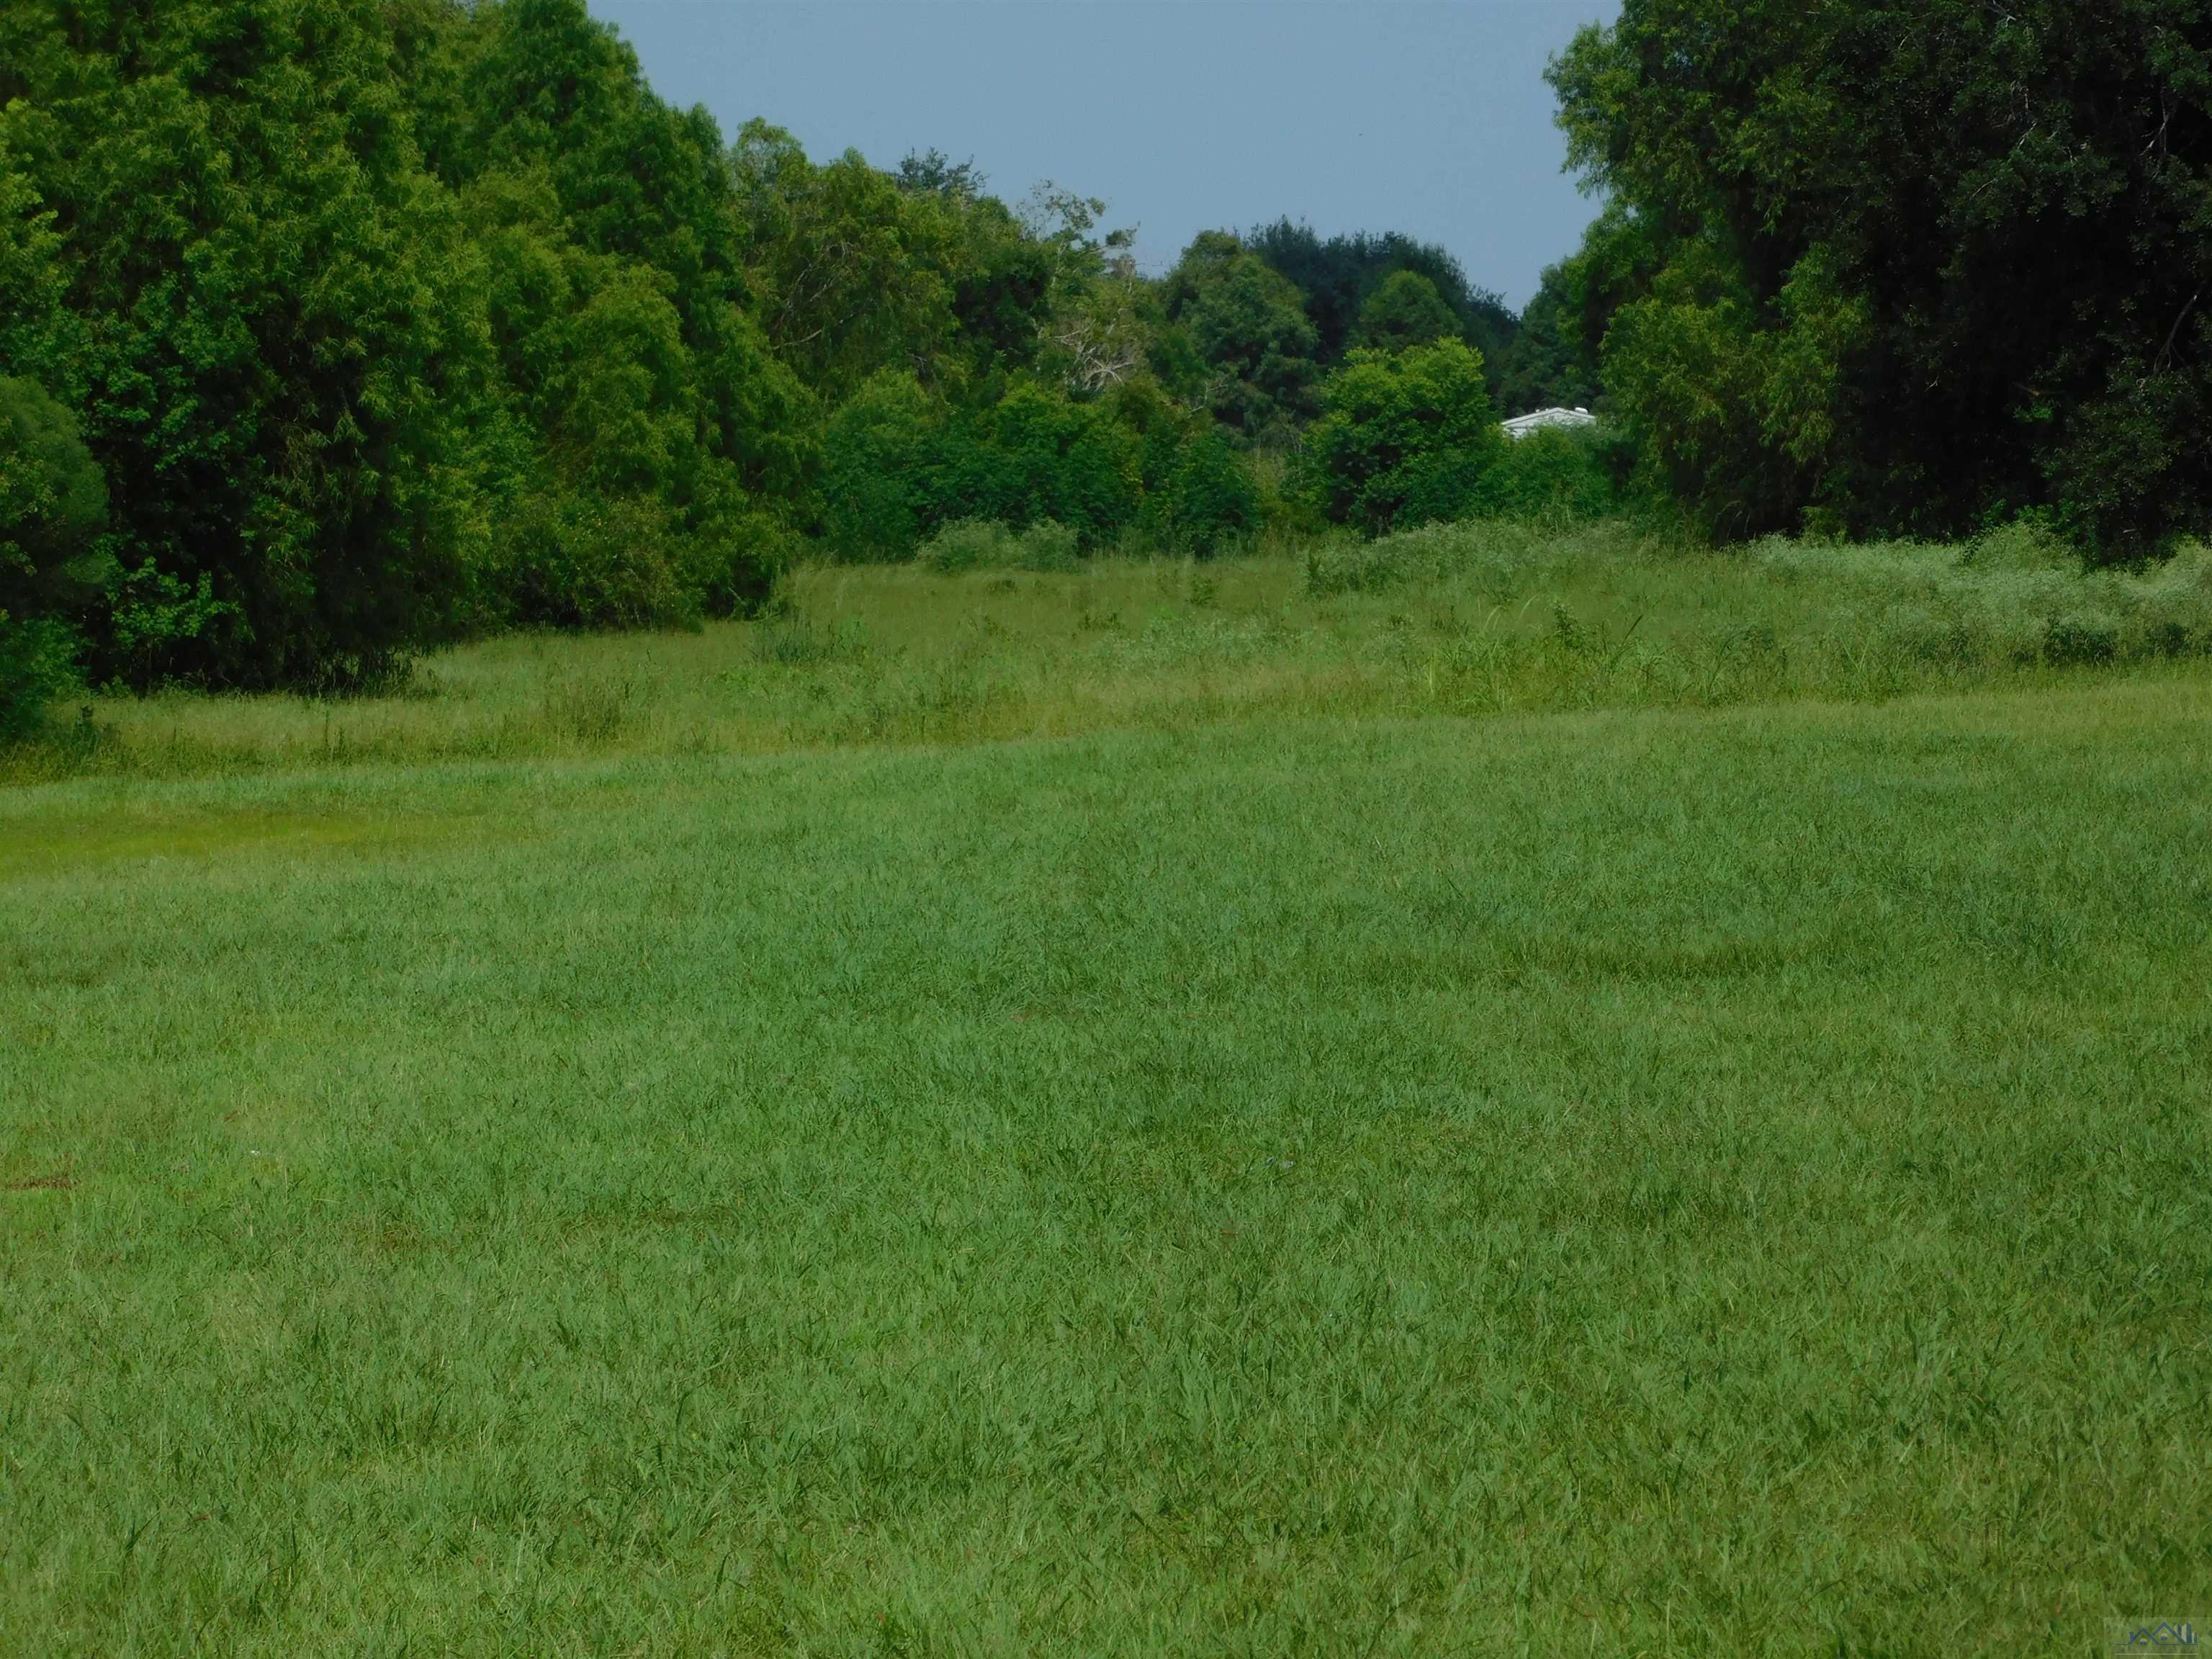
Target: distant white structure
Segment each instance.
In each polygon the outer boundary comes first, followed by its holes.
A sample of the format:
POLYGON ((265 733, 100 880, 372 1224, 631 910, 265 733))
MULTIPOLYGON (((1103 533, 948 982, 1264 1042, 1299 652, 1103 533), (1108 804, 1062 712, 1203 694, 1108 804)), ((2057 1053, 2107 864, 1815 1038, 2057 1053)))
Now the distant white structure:
POLYGON ((1596 425, 1595 417, 1585 408, 1578 406, 1574 408, 1552 407, 1506 420, 1500 423, 1510 438, 1517 441, 1533 432, 1552 428, 1583 428, 1596 425))

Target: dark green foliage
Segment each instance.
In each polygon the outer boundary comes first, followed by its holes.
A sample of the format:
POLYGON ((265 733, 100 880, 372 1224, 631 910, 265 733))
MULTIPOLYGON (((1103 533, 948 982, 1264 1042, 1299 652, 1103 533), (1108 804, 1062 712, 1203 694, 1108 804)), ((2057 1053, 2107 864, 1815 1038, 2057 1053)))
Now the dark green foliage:
POLYGON ((804 383, 834 399, 848 394, 871 374, 892 365, 931 368, 947 353, 955 329, 950 270, 953 227, 942 197, 908 191, 850 151, 827 164, 812 163, 790 134, 757 120, 747 124, 730 153, 737 225, 743 230, 750 284, 763 332, 775 354, 804 383))
POLYGON ((1624 303, 1644 294, 1657 269, 1658 253, 1646 226, 1616 204, 1609 204, 1588 228, 1577 252, 1544 271, 1538 293, 1523 313, 1504 368, 1500 398, 1509 415, 1553 406, 1597 408, 1604 402, 1601 373, 1601 349, 1613 317, 1624 303))
POLYGON ((1457 320, 1452 332, 1482 356, 1498 395, 1498 377, 1509 359, 1519 322, 1500 296, 1471 284, 1457 259, 1440 247, 1395 233, 1321 237, 1310 227, 1285 218, 1247 235, 1246 245, 1299 289, 1316 331, 1316 359, 1325 368, 1335 366, 1357 344, 1361 312, 1377 289, 1400 271, 1425 278, 1457 320))
POLYGON ((38 732, 45 723, 51 703, 81 683, 76 662, 79 641, 68 626, 52 617, 19 617, 0 611, 0 743, 14 742, 38 732))
MULTIPOLYGON (((142 16, 70 0, 11 7, 0 27, 3 149, 67 230, 59 262, 68 317, 18 357, 73 403, 112 490, 121 556, 191 586, 204 575, 234 611, 226 624, 176 645, 163 667, 248 683, 369 672, 448 621, 460 591, 467 533, 465 494, 447 465, 450 424, 466 406, 481 330, 459 216, 421 169, 393 74, 394 38, 381 9, 248 0, 229 6, 168 6, 142 16)), ((21 341, 29 320, 13 313, 2 324, 21 341)))
POLYGON ((1417 272, 1401 269, 1382 280, 1363 304, 1355 333, 1356 344, 1370 349, 1396 350, 1458 336, 1457 319, 1431 280, 1417 272))
POLYGON ((1502 410, 1509 416, 1547 407, 1595 407, 1601 398, 1595 368, 1583 366, 1578 319, 1563 302, 1553 282, 1558 269, 1547 270, 1545 282, 1525 311, 1503 374, 1498 394, 1502 410))
POLYGON ((107 525, 109 504, 105 478, 83 443, 76 418, 35 384, 0 375, 0 609, 19 615, 58 611, 82 603, 106 584, 109 562, 97 541, 107 525))
POLYGON ((106 582, 109 562, 99 541, 109 512, 104 480, 82 441, 74 418, 34 384, 0 376, 0 742, 21 737, 39 725, 49 701, 73 682, 76 637, 62 617, 82 608, 106 582))
POLYGON ((1034 381, 1019 381, 997 403, 965 409, 933 397, 909 375, 885 372, 867 381, 830 419, 823 446, 823 520, 826 539, 838 557, 850 561, 899 560, 950 524, 981 520, 1018 531, 1044 521, 1065 527, 1085 552, 1109 543, 1139 522, 1180 548, 1203 554, 1258 526, 1260 499, 1249 467, 1226 433, 1209 421, 1179 413, 1146 381, 1127 383, 1097 401, 1079 401, 1034 381))
POLYGON ((1141 499, 1141 442, 1105 405, 1079 404, 1033 384, 1018 385, 990 410, 968 419, 951 476, 951 495, 969 516, 987 517, 1021 528, 1034 520, 1050 520, 1073 530, 1085 548, 1095 546, 1134 520, 1141 499))
POLYGON ((1194 239, 1165 282, 1166 319, 1188 337, 1189 349, 1209 372, 1202 398, 1218 420, 1247 437, 1282 441, 1292 423, 1312 410, 1316 336, 1297 289, 1227 232, 1206 232, 1194 239))
POLYGON ((831 401, 850 395, 867 377, 888 367, 908 370, 933 389, 963 394, 1035 362, 1050 316, 1088 274, 1085 239, 1027 225, 1003 203, 985 194, 973 164, 952 164, 937 152, 908 157, 896 174, 878 171, 855 151, 817 165, 787 132, 757 120, 747 124, 729 155, 736 216, 745 252, 750 307, 775 353, 805 384, 831 401))
POLYGON ((764 592, 792 525, 809 513, 818 407, 749 319, 732 175, 713 122, 654 99, 629 52, 576 0, 514 0, 465 9, 432 0, 173 6, 129 15, 70 0, 47 0, 1 17, 0 270, 0 350, 71 404, 117 507, 112 547, 124 576, 84 617, 98 674, 325 686, 375 677, 411 648, 471 626, 681 620, 747 604, 764 592))
POLYGON ((951 414, 909 375, 887 371, 872 377, 836 410, 827 424, 823 450, 823 528, 833 554, 847 561, 895 560, 908 557, 928 532, 953 517, 975 515, 947 511, 941 479, 951 414))
POLYGON ((1261 495, 1248 465, 1219 428, 1207 428, 1190 433, 1182 441, 1164 494, 1161 521, 1171 544, 1199 557, 1211 556, 1224 544, 1258 530, 1261 517, 1261 495))
POLYGON ((1473 516, 1511 518, 1553 522, 1600 518, 1613 508, 1617 496, 1600 435, 1587 429, 1546 428, 1507 442, 1480 478, 1470 504, 1473 516))
POLYGON ((1484 474, 1500 459, 1506 443, 1486 392, 1480 356, 1457 340, 1446 340, 1393 354, 1356 349, 1322 389, 1327 413, 1310 429, 1303 461, 1310 493, 1332 522, 1350 525, 1370 535, 1467 516, 1475 509, 1484 474))
POLYGON ((1741 7, 1724 0, 1628 0, 1616 26, 1587 30, 1553 70, 1574 161, 1619 204, 1596 228, 1587 258, 1638 278, 1626 298, 1602 282, 1583 292, 1582 342, 1602 337, 1606 384, 1618 409, 1644 434, 1652 467, 1708 528, 1729 536, 1811 524, 1861 532, 1951 533, 2043 506, 2095 555, 2130 558, 2212 526, 2212 333, 2200 292, 2212 245, 2212 15, 2205 0, 2121 0, 2092 9, 2067 0, 2027 0, 1999 10, 1970 0, 1866 0, 1814 8, 1741 7), (1599 246, 1626 236, 1643 251, 1625 263, 1599 246))
POLYGON ((1145 437, 1116 417, 1118 404, 1079 403, 1034 382, 1019 383, 996 404, 966 410, 934 399, 910 377, 886 373, 870 380, 832 416, 824 446, 824 526, 832 550, 848 560, 902 559, 940 526, 959 520, 989 520, 1018 529, 1047 520, 1067 527, 1086 550, 1110 538, 1136 519, 1144 496, 1145 437))
POLYGON ((516 501, 510 520, 501 526, 486 579, 501 613, 516 622, 557 627, 612 628, 668 625, 748 612, 768 596, 775 574, 788 561, 788 533, 771 517, 738 507, 724 514, 686 514, 658 504, 648 494, 552 489, 532 490, 516 501))
POLYGON ((464 107, 455 118, 448 171, 480 232, 497 407, 475 434, 495 512, 475 599, 480 621, 594 626, 666 623, 741 609, 765 592, 814 468, 815 404, 740 307, 748 295, 735 217, 736 196, 718 133, 702 112, 674 112, 646 88, 633 53, 574 0, 513 0, 477 13, 459 35, 464 107))

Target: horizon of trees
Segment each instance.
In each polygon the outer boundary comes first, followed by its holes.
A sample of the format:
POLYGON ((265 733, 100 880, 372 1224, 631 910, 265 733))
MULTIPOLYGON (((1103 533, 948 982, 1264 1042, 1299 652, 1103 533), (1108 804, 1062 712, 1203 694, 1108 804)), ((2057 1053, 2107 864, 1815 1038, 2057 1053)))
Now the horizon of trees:
POLYGON ((1321 239, 1285 220, 1249 237, 1207 232, 1161 280, 1140 277, 1102 203, 1048 184, 1008 203, 969 164, 924 151, 884 170, 851 151, 823 160, 759 120, 726 137, 702 109, 676 110, 652 93, 630 49, 578 0, 190 3, 149 10, 35 0, 0 17, 0 678, 29 684, 67 658, 99 682, 341 686, 373 681, 421 645, 493 627, 659 624, 747 609, 802 544, 896 556, 953 517, 1062 520, 1090 546, 1134 530, 1202 552, 1258 522, 1246 451, 1291 447, 1322 409, 1322 382, 1356 344, 1459 337, 1504 361, 1516 319, 1442 251, 1396 235, 1321 239))
POLYGON ((2212 530, 2212 0, 1858 0, 1809 8, 1745 7, 1730 0, 1626 0, 1613 25, 1586 27, 1549 70, 1572 164, 1606 204, 1575 253, 1552 270, 1523 318, 1524 362, 1544 364, 1547 384, 1599 388, 1640 446, 1646 479, 1705 533, 1724 539, 1811 529, 1850 537, 1956 538, 2026 515, 2069 537, 2091 561, 2139 561, 2212 530))
POLYGON ((1141 276, 1104 203, 1048 182, 1010 202, 969 163, 924 150, 884 169, 852 151, 822 159, 760 120, 732 133, 655 95, 629 46, 574 0, 187 0, 155 9, 31 0, 0 11, 0 727, 66 682, 356 687, 435 642, 498 628, 663 625, 748 611, 796 554, 900 558, 963 520, 1206 554, 1267 526, 1381 528, 1458 514, 1633 504, 1718 540, 1779 532, 1954 536, 2027 514, 2100 557, 2148 557, 2212 518, 2212 323, 2196 286, 2212 252, 2212 0, 2118 0, 2111 27, 2086 32, 2063 0, 2028 0, 2000 17, 1965 0, 1852 0, 1799 16, 1707 0, 1627 0, 1616 24, 1587 28, 1550 70, 1571 161, 1601 200, 1586 234, 1518 314, 1437 246, 1391 232, 1325 236, 1293 220, 1201 233, 1160 277, 1141 276), (1507 453, 1495 417, 1558 402, 1604 411, 1606 439, 1507 453))

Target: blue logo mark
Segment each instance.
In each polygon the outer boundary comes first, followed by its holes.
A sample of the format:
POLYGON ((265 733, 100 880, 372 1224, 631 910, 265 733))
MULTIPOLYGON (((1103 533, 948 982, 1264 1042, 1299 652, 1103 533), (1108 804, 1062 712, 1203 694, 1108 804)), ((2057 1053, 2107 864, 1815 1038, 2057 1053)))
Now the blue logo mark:
POLYGON ((2191 1652, 2198 1649, 2198 1636, 2193 1623, 2185 1621, 2161 1621, 2126 1628, 2122 1640, 2115 1644, 2115 1652, 2134 1654, 2191 1652))

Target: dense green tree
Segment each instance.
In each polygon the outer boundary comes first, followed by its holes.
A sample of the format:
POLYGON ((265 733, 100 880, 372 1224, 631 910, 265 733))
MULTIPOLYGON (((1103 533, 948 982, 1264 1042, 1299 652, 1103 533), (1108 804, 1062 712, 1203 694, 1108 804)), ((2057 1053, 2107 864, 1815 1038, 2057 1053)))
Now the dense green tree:
POLYGON ((27 367, 75 408, 110 487, 125 567, 188 589, 205 580, 225 608, 222 624, 155 654, 158 665, 247 683, 359 675, 451 623, 469 548, 464 494, 445 465, 449 424, 466 416, 483 332, 471 263, 452 201, 422 170, 395 76, 393 37, 378 8, 258 0, 144 9, 34 0, 0 14, 0 145, 66 230, 59 260, 70 325, 50 333, 27 367))
POLYGON ((1046 520, 1066 526, 1085 549, 1099 545, 1136 520, 1145 501, 1146 449, 1145 434, 1124 420, 1119 401, 1082 402, 1032 380, 1018 382, 994 403, 965 409, 934 397, 908 374, 886 370, 867 382, 831 416, 824 445, 824 524, 829 541, 839 556, 853 560, 902 559, 939 527, 959 520, 990 520, 1018 528, 1046 520))
POLYGON ((1602 435, 1586 429, 1541 428, 1506 443, 1482 473, 1468 501, 1468 516, 1557 522, 1597 519, 1613 510, 1618 501, 1602 435))
POLYGON ((1227 544, 1259 529, 1262 515, 1261 495, 1249 467, 1218 423, 1187 430, 1175 450, 1173 465, 1158 491, 1155 523, 1169 545, 1201 558, 1212 556, 1227 544))
POLYGON ((1204 397, 1217 417, 1233 429, 1255 439, 1281 439, 1291 422, 1310 411, 1317 370, 1313 356, 1316 337, 1297 289, 1228 232, 1206 232, 1194 239, 1164 284, 1166 320, 1180 328, 1211 375, 1204 397))
POLYGON ((806 514, 819 406, 773 354, 750 316, 732 179, 718 131, 702 112, 670 109, 646 87, 633 53, 575 0, 507 0, 456 19, 450 39, 459 106, 439 113, 434 155, 459 193, 477 236, 494 359, 493 411, 479 416, 468 438, 490 510, 489 550, 478 565, 477 612, 482 622, 600 625, 677 621, 741 607, 764 592, 792 524, 806 514))
POLYGON ((0 739, 19 737, 36 725, 46 700, 69 679, 77 640, 66 620, 107 586, 109 559, 100 541, 109 514, 105 481, 67 410, 32 382, 0 376, 0 739))
POLYGON ((944 208, 954 219, 950 273, 951 306, 963 372, 973 381, 986 381, 1032 365, 1041 353, 1052 307, 1061 292, 1059 264, 1049 250, 1028 234, 1012 210, 995 198, 951 197, 944 208))
POLYGON ((1376 289, 1399 271, 1411 272, 1427 280, 1458 319, 1454 333, 1481 354, 1493 380, 1500 374, 1517 331, 1518 320, 1500 296, 1472 284, 1456 258, 1440 247, 1398 233, 1344 234, 1323 240, 1309 226, 1285 218, 1248 234, 1246 244, 1299 289, 1316 331, 1316 360, 1325 368, 1334 367, 1356 345, 1361 311, 1376 289))
POLYGON ((824 443, 823 514, 826 538, 838 556, 852 560, 902 559, 948 524, 988 521, 1018 530, 1046 522, 1064 527, 1086 552, 1111 543, 1124 531, 1138 526, 1173 547, 1203 556, 1260 525, 1260 498, 1250 469, 1224 428, 1206 415, 1181 409, 1147 378, 1139 375, 1088 400, 1035 379, 1020 380, 994 403, 963 406, 933 395, 908 374, 889 370, 872 378, 831 416, 824 443))
POLYGON ((575 0, 187 0, 162 7, 31 0, 0 13, 0 363, 11 380, 5 606, 11 641, 83 639, 94 675, 330 686, 373 677, 413 649, 467 628, 659 623, 757 600, 795 535, 821 527, 847 556, 896 554, 956 516, 1061 524, 1094 546, 1146 514, 1194 547, 1245 526, 1249 474, 1189 404, 1213 387, 1241 428, 1278 431, 1302 411, 1310 333, 1292 291, 1249 256, 1194 286, 1176 323, 1096 200, 1047 184, 1016 209, 989 196, 974 167, 930 152, 884 173, 852 153, 817 166, 785 133, 756 122, 727 147, 708 116, 657 99, 629 47, 575 0), (100 552, 51 557, 61 504, 104 483, 115 505, 100 552), (52 442, 75 422, 82 434, 71 490, 56 491, 52 442))
MULTIPOLYGON (((2070 0, 1854 0, 1796 9, 1710 0, 1627 0, 1615 25, 1586 30, 1552 70, 1573 161, 1617 205, 1595 234, 1639 240, 1650 254, 1642 285, 1604 324, 1586 314, 1583 337, 1603 337, 1605 381, 1615 404, 1644 435, 1654 466, 1711 529, 1747 534, 1806 521, 1867 532, 1954 533, 2027 507, 2052 509, 2089 549, 2127 557, 2212 526, 2212 331, 2200 291, 2212 254, 2212 7, 2203 0, 2118 0, 2092 9, 2070 0)), ((1595 284, 1591 310, 1617 299, 1595 284)))
POLYGON ((950 519, 973 515, 951 510, 943 481, 951 411, 924 389, 910 373, 886 369, 873 375, 838 406, 828 421, 823 447, 823 522, 827 543, 836 557, 853 562, 905 559, 930 532, 950 519))
POLYGON ((811 162, 792 135, 757 119, 744 127, 728 156, 757 316, 773 350, 805 383, 834 401, 887 367, 938 380, 956 331, 951 268, 955 228, 938 197, 907 190, 851 150, 825 165, 811 162))
POLYGON ((1355 332, 1357 345, 1381 350, 1395 350, 1458 336, 1458 320, 1431 281, 1418 272, 1400 269, 1384 278, 1363 303, 1355 332))
POLYGON ((957 450, 955 489, 958 516, 990 518, 1018 527, 1048 519, 1073 530, 1085 548, 1095 547, 1134 520, 1142 499, 1141 441, 1114 417, 1110 406, 1075 402, 1054 390, 1030 382, 1014 386, 1003 399, 970 419, 957 450))
POLYGON ((1553 406, 1597 408, 1603 403, 1601 352, 1613 319, 1623 305, 1647 292, 1660 264, 1659 248, 1648 224, 1617 202, 1608 203, 1588 228, 1577 252, 1543 271, 1538 292, 1523 312, 1502 380, 1501 401, 1509 414, 1553 406))
POLYGON ((83 442, 75 416, 34 383, 0 376, 0 606, 19 616, 58 611, 99 592, 107 580, 106 555, 97 543, 108 521, 108 499, 105 478, 83 442))
POLYGON ((1453 338, 1393 354, 1357 349, 1322 385, 1325 414, 1310 429, 1301 460, 1309 491, 1328 519, 1374 535, 1423 523, 1460 519, 1473 511, 1484 473, 1499 459, 1506 442, 1489 399, 1478 354, 1453 338))

